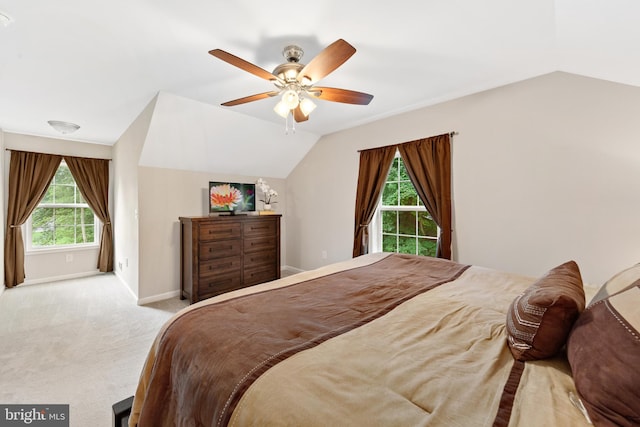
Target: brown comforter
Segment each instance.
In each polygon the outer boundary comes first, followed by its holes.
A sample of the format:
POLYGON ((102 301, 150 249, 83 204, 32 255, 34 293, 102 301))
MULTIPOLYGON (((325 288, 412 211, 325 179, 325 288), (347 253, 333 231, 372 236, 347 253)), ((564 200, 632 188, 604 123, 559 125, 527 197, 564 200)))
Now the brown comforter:
POLYGON ((542 372, 514 362, 505 345, 504 326, 506 309, 510 301, 531 282, 527 279, 432 258, 379 254, 346 264, 330 274, 293 283, 287 280, 227 295, 190 307, 166 325, 157 338, 144 368, 129 425, 149 426, 298 425, 413 425, 460 426, 523 425, 580 425, 586 421, 569 400, 573 385, 564 359, 539 364, 542 372), (519 390, 530 385, 535 395, 519 390), (559 396, 549 392, 549 388, 557 389, 559 396))

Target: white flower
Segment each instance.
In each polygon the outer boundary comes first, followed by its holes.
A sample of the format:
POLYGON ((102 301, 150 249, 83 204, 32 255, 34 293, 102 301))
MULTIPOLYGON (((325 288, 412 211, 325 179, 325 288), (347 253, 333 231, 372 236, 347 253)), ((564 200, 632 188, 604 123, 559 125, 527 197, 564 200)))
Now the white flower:
POLYGON ((263 199, 259 200, 266 204, 277 203, 271 199, 278 196, 278 192, 271 188, 266 181, 261 178, 256 181, 257 186, 263 194, 263 199))

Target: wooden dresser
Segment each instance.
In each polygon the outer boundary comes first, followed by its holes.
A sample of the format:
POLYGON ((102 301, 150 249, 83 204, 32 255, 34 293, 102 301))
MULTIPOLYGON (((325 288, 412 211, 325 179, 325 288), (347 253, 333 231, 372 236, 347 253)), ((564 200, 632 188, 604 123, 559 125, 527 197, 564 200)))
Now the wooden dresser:
POLYGON ((193 303, 226 292, 280 278, 280 215, 237 215, 239 216, 180 217, 181 243, 180 261, 181 269, 181 299, 188 299, 193 303))

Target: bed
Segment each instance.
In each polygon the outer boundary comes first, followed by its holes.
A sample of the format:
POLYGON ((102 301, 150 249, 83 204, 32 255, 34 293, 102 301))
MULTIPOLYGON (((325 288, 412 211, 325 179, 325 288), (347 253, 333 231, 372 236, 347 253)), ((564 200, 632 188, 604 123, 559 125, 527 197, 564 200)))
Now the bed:
POLYGON ((129 426, 347 426, 368 425, 401 426, 542 426, 640 425, 638 374, 631 367, 640 362, 637 331, 640 327, 640 266, 621 272, 596 292, 583 287, 578 266, 572 261, 559 265, 538 279, 440 259, 380 252, 204 300, 179 312, 158 332, 142 371, 129 420, 129 426), (605 347, 619 349, 612 363, 605 347))

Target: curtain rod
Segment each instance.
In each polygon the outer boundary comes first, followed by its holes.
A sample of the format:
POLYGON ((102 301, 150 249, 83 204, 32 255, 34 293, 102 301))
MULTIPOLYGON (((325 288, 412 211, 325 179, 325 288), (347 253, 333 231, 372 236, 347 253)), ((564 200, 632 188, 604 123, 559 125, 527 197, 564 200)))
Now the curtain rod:
MULTIPOLYGON (((377 147, 358 150, 356 151, 359 152, 366 151, 378 148, 383 148, 384 146, 382 147, 377 147)), ((454 135, 458 135, 457 131, 452 131, 447 134, 451 137, 453 137, 454 135)), ((389 146, 400 145, 405 143, 400 143, 398 144, 391 144, 387 146, 389 146)), ((448 135, 446 134, 441 134, 439 135, 433 135, 435 136, 448 135)), ((423 138, 421 139, 426 139, 431 137, 426 137, 428 138, 423 138)), ((413 141, 409 141, 407 142, 411 142, 413 141)))
POLYGON ((23 150, 19 150, 15 149, 5 148, 5 151, 12 151, 29 153, 40 154, 44 154, 55 155, 63 157, 67 156, 70 157, 78 158, 82 159, 99 160, 105 160, 112 161, 112 159, 110 158, 97 158, 91 157, 77 156, 60 154, 52 153, 44 153, 34 152, 23 150))

